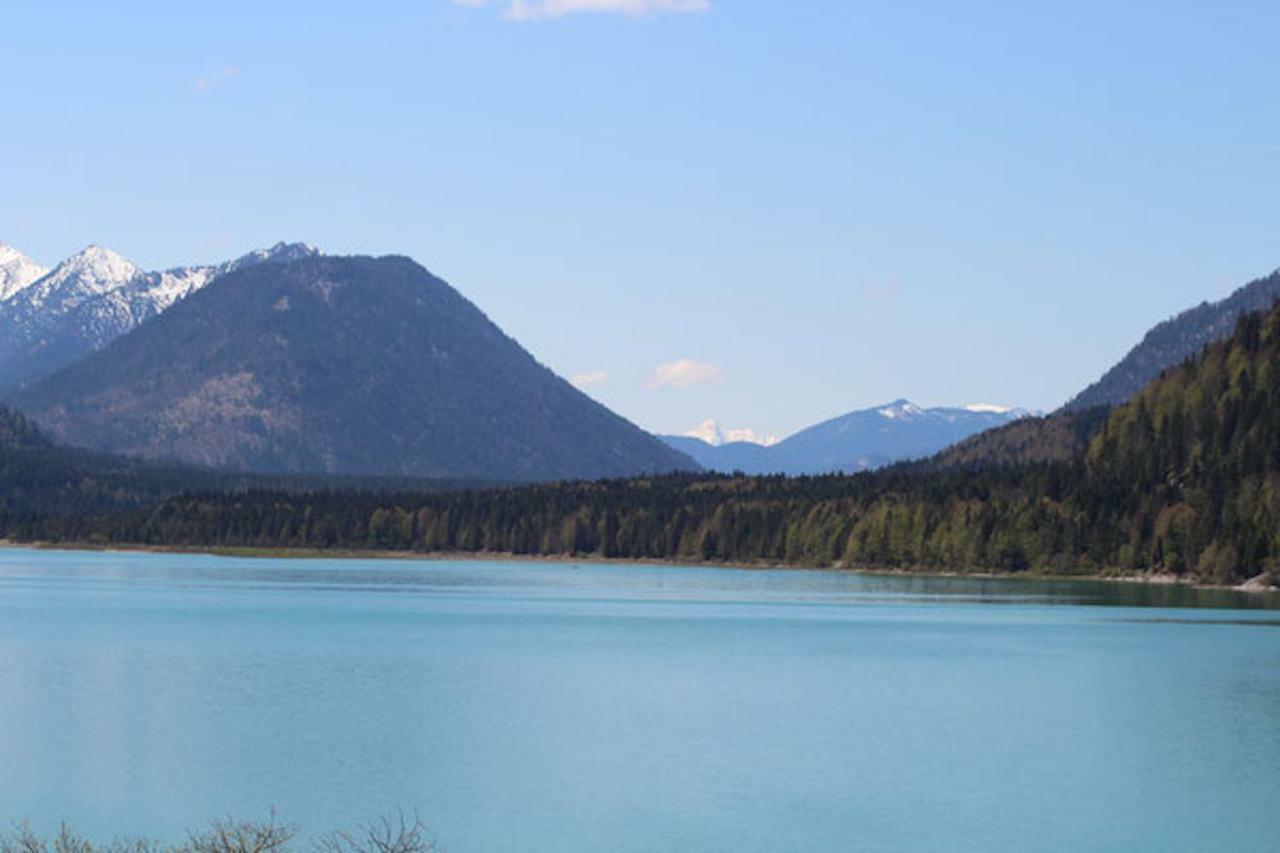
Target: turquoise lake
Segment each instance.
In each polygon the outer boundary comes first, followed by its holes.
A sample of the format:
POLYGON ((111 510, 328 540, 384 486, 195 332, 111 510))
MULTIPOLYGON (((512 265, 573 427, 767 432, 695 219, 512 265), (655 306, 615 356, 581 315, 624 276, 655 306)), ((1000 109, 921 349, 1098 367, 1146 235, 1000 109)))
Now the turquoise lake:
POLYGON ((450 853, 525 851, 1273 851, 1280 848, 1280 611, 1275 597, 1119 584, 864 576, 848 573, 542 563, 255 560, 190 555, 78 553, 0 549, 0 823, 28 820, 45 831, 64 819, 95 839, 136 833, 171 840, 217 816, 264 817, 272 806, 307 832, 325 832, 400 810, 417 813, 450 853))

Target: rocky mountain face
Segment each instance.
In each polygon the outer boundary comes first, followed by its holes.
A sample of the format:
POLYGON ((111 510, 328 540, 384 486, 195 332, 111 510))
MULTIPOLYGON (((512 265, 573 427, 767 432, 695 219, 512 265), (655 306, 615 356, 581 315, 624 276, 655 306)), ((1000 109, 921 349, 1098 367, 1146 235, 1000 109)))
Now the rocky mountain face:
MULTIPOLYGON (((254 264, 287 261, 319 254, 305 244, 281 244, 220 265, 193 266, 153 272, 144 271, 116 253, 99 246, 90 246, 50 270, 14 288, 0 303, 0 395, 17 391, 75 362, 160 313, 219 276, 254 264)), ((28 277, 37 267, 27 266, 23 275, 28 277)))
POLYGON ((709 470, 755 474, 819 474, 840 472, 851 473, 878 468, 895 462, 926 457, 978 433, 1018 421, 1029 414, 1024 410, 985 405, 956 408, 924 408, 904 399, 881 406, 852 412, 808 428, 770 447, 739 442, 715 446, 686 436, 666 436, 664 441, 688 454, 709 470))
POLYGON ((1100 379, 1067 403, 1064 410, 1080 411, 1100 406, 1114 406, 1126 402, 1162 373, 1197 355, 1208 345, 1229 338, 1235 330, 1237 321, 1244 314, 1269 310, 1280 297, 1280 270, 1251 282, 1223 300, 1213 303, 1205 302, 1156 326, 1116 365, 1100 379))
MULTIPOLYGON (((348 258, 309 256, 289 262, 248 264, 211 278, 165 311, 68 368, 15 394, 13 404, 59 441, 98 450, 252 471, 465 478, 509 481, 607 477, 696 469, 695 462, 604 408, 541 365, 451 287, 406 257, 348 258)), ((136 281, 138 275, 99 255, 102 276, 76 275, 87 286, 101 279, 136 281)))

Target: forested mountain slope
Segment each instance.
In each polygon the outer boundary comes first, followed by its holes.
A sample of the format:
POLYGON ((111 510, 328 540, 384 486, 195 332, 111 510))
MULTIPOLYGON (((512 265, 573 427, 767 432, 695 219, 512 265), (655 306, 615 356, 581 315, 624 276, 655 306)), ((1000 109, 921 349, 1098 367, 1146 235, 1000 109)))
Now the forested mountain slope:
POLYGON ((685 475, 441 494, 211 494, 176 497, 145 513, 126 514, 83 530, 115 541, 174 546, 305 546, 560 555, 986 571, 1077 573, 1160 571, 1220 582, 1236 582, 1276 568, 1280 552, 1280 310, 1244 318, 1233 337, 1164 376, 1110 415, 1082 454, 1068 461, 933 470, 908 465, 856 476, 731 478, 685 475))
POLYGON ((1075 411, 1061 411, 1045 417, 1029 417, 980 433, 951 446, 918 465, 933 469, 954 467, 971 468, 1006 466, 1069 460, 1081 454, 1109 416, 1110 410, 1105 407, 1075 411))
POLYGON ((1248 313, 1269 310, 1280 296, 1280 270, 1269 275, 1251 282, 1221 301, 1201 304, 1157 325, 1116 365, 1101 378, 1065 405, 1066 410, 1082 410, 1103 406, 1114 406, 1129 400, 1164 371, 1201 352, 1208 345, 1231 336, 1239 317, 1248 313))
POLYGON ((226 273, 98 352, 15 396, 12 402, 59 442, 100 451, 262 473, 311 473, 516 481, 614 476, 699 468, 694 462, 589 398, 539 363, 458 292, 407 257, 310 257, 286 263, 261 264, 226 273))
POLYGON ((303 492, 347 494, 363 491, 371 493, 413 490, 418 493, 458 489, 497 488, 497 484, 490 482, 367 477, 262 475, 222 471, 183 464, 127 458, 54 444, 21 414, 0 405, 0 537, 60 539, 72 534, 87 541, 104 542, 109 538, 101 531, 111 528, 103 518, 136 511, 145 514, 162 499, 194 490, 235 496, 257 489, 292 495, 303 492))

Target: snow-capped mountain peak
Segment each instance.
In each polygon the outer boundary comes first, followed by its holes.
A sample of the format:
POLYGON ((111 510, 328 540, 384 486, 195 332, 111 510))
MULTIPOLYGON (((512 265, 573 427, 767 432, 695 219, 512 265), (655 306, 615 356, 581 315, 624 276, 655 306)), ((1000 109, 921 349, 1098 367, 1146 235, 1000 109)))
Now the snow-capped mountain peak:
POLYGON ((1002 417, 1008 420, 1014 420, 1031 414, 1027 409, 984 403, 971 404, 954 408, 944 407, 924 408, 906 399, 901 399, 894 402, 874 409, 880 416, 889 420, 907 421, 924 418, 953 422, 957 419, 968 415, 1002 417))
POLYGON ((1001 426, 1029 414, 1026 410, 985 405, 961 407, 922 407, 905 398, 873 407, 852 411, 801 430, 772 446, 767 446, 743 455, 742 448, 723 447, 733 435, 710 419, 682 437, 666 437, 671 445, 687 453, 708 469, 727 473, 737 470, 761 475, 782 472, 798 475, 864 471, 904 460, 925 458, 976 433, 1001 426), (688 438, 700 439, 700 443, 690 444, 688 438))
POLYGON ((59 264, 54 270, 10 293, 10 298, 0 299, 0 391, 30 384, 119 337, 225 274, 262 263, 285 263, 321 254, 315 248, 303 243, 280 243, 221 264, 183 267, 151 272, 144 271, 117 253, 93 244, 59 264))
POLYGON ((48 270, 10 245, 0 242, 0 301, 6 300, 47 274, 48 270))
POLYGON ((47 295, 70 288, 81 294, 98 294, 113 290, 136 276, 140 271, 138 267, 117 253, 97 245, 90 245, 61 263, 34 286, 47 295))
POLYGON ((963 407, 963 411, 973 414, 984 415, 995 415, 1004 416, 1010 420, 1016 420, 1028 417, 1038 417, 1042 415, 1041 411, 1018 407, 980 403, 978 404, 971 404, 963 407))
POLYGON ((319 250, 305 243, 289 243, 279 242, 272 247, 253 251, 234 260, 214 266, 183 267, 142 275, 134 288, 138 297, 147 302, 146 310, 150 313, 160 313, 181 299, 200 289, 219 276, 263 263, 286 263, 320 255, 319 250))
POLYGON ((776 444, 779 440, 774 436, 761 435, 749 428, 735 429, 723 429, 715 419, 708 419, 699 424, 696 428, 685 433, 685 437, 696 438, 714 447, 719 447, 726 444, 741 443, 755 444, 766 447, 776 444))
POLYGON ((281 241, 270 247, 251 252, 225 265, 227 272, 266 262, 286 263, 311 257, 316 257, 322 254, 318 249, 305 242, 288 243, 281 241))
POLYGON ((893 420, 913 418, 925 414, 925 410, 907 399, 900 399, 876 410, 882 417, 893 420))
POLYGON ((61 263, 57 269, 74 269, 104 279, 123 281, 137 274, 139 268, 116 252, 96 244, 91 244, 61 263))

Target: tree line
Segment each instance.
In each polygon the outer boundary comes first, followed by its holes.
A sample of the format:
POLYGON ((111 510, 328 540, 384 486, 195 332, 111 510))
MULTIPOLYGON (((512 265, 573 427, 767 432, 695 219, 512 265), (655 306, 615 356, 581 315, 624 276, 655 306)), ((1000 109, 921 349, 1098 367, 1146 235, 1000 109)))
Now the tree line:
POLYGON ((1128 403, 1093 419, 1092 436, 1074 456, 1013 464, 907 465, 851 476, 797 477, 678 475, 502 488, 436 490, 213 488, 89 512, 0 512, 0 524, 10 538, 177 547, 297 548, 512 554, 793 565, 1088 574, 1160 570, 1220 582, 1238 581, 1280 566, 1280 310, 1243 317, 1233 337, 1168 372, 1128 403))

